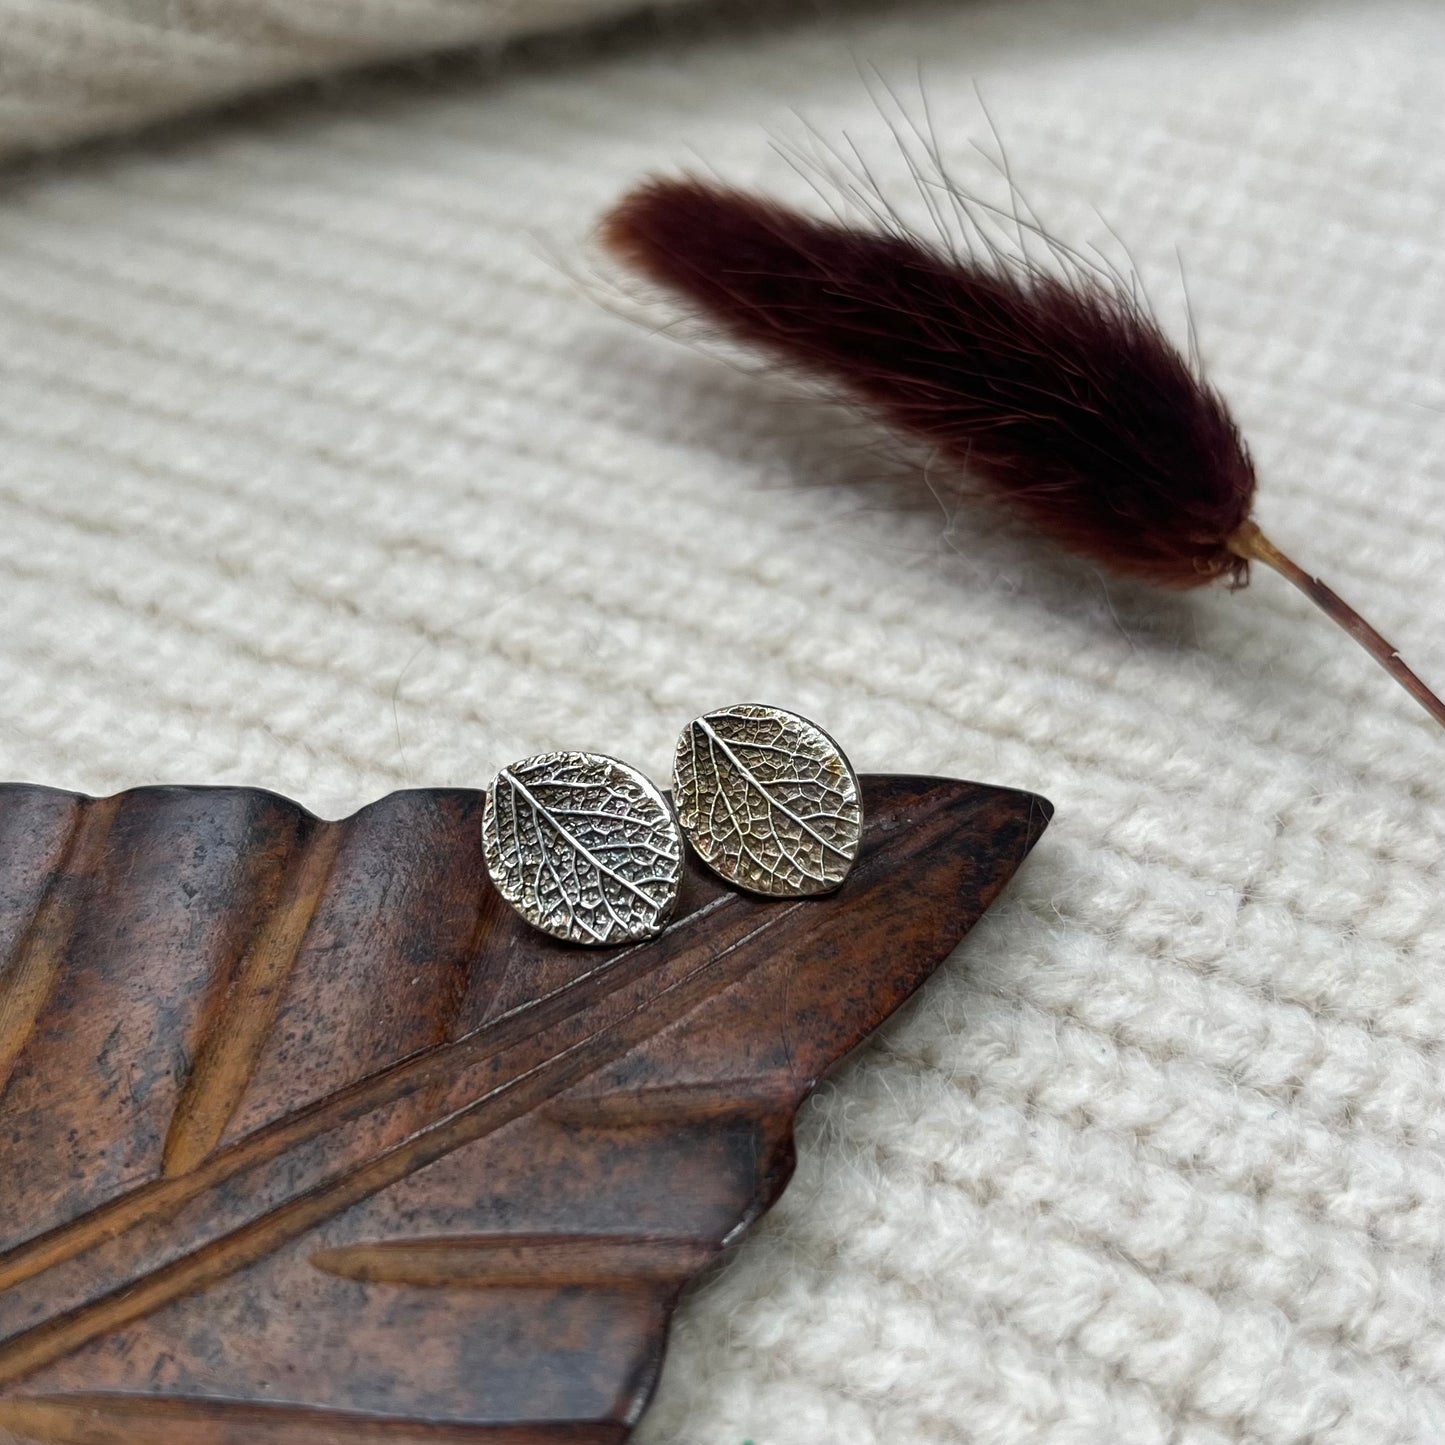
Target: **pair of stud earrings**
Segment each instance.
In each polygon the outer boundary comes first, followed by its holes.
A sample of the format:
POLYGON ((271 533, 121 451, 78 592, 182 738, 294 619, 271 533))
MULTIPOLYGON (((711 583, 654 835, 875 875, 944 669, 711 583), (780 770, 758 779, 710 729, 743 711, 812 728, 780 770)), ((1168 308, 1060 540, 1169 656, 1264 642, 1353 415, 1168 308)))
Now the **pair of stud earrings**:
POLYGON ((677 743, 673 771, 674 816, 662 794, 634 767, 602 754, 559 751, 525 758, 499 770, 485 803, 482 838, 488 871, 503 898, 530 924, 565 942, 611 945, 640 941, 661 932, 676 904, 683 872, 683 835, 704 863, 726 881, 766 897, 798 898, 831 892, 843 882, 858 852, 863 818, 858 780, 844 754, 821 727, 796 714, 762 704, 741 704, 704 714, 685 727, 677 743))

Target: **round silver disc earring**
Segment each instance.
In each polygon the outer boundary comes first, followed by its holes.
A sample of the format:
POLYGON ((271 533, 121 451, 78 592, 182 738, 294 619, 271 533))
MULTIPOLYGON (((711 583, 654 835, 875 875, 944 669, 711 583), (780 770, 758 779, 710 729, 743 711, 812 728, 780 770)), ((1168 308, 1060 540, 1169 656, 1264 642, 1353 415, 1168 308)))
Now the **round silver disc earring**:
POLYGON ((855 860, 861 840, 862 804, 858 780, 840 747, 819 726, 796 714, 764 704, 740 704, 702 715, 682 730, 674 759, 673 800, 683 832, 702 860, 727 881, 769 897, 802 897, 828 893, 841 885, 855 860))
POLYGON ((665 799, 647 778, 629 765, 602 754, 565 751, 527 757, 500 770, 485 801, 482 828, 487 869, 500 894, 529 924, 567 942, 602 946, 636 942, 659 934, 676 904, 682 875, 682 841, 665 799))

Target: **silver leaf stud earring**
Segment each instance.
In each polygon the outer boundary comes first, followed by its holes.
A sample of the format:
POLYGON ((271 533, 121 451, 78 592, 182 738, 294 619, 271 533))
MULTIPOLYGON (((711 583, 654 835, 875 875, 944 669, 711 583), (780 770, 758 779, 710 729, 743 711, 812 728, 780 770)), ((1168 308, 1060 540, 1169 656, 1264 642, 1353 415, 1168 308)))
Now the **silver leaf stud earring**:
POLYGON ((614 945, 644 940, 661 932, 676 903, 682 875, 682 840, 664 798, 648 779, 631 766, 602 754, 562 751, 525 758, 498 771, 483 812, 483 845, 488 870, 501 895, 528 923, 566 942, 594 945, 614 945))
POLYGON ((803 897, 831 892, 844 881, 856 857, 861 839, 862 807, 858 781, 845 755, 831 737, 815 724, 796 714, 763 704, 740 704, 705 714, 687 725, 679 739, 674 761, 673 800, 682 830, 702 860, 725 880, 769 897, 803 897))

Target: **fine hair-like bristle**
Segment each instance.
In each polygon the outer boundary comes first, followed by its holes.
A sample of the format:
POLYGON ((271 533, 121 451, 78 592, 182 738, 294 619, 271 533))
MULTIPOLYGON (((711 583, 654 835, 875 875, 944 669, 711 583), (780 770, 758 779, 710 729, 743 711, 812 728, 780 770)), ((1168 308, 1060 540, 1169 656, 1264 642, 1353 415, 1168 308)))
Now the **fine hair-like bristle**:
POLYGON ((619 259, 733 338, 832 386, 891 426, 925 442, 937 460, 969 475, 1065 548, 1120 573, 1174 588, 1247 580, 1249 561, 1228 545, 1251 515, 1256 477, 1247 449, 1221 398, 1195 372, 1132 293, 1098 273, 1060 274, 990 256, 964 256, 904 233, 824 221, 734 189, 688 177, 645 181, 603 220, 602 240, 619 259))

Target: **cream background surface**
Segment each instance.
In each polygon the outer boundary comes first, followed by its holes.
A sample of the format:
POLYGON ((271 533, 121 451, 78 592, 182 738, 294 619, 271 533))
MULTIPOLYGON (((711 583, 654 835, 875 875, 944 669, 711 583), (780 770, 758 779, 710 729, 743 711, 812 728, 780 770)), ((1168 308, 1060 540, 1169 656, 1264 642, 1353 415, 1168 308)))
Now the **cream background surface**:
POLYGON ((497 0, 7 0, 0 12, 0 153, 38 150, 68 141, 130 129, 282 83, 327 75, 333 71, 465 45, 494 48, 520 36, 534 36, 627 12, 666 8, 664 0, 497 0))
MULTIPOLYGON (((1445 683, 1445 92, 1445 13, 1432 3, 1017 1, 718 13, 626 27, 550 53, 355 80, 11 170, 0 206, 0 774, 100 792, 158 780, 266 784, 334 816, 401 785, 482 784, 511 757, 559 745, 616 751, 662 779, 677 728, 706 706, 758 697, 817 716, 863 769, 934 771, 1038 789, 1057 804, 1056 822, 1017 883, 916 1004, 804 1114, 799 1175, 778 1208, 683 1307, 644 1445, 1304 1445, 1380 1445, 1445 1439, 1445 865, 1445 739, 1364 657, 1274 577, 1239 595, 1157 596, 1067 561, 884 457, 815 402, 611 315, 588 276, 585 242, 595 216, 641 172, 691 164, 792 196, 808 190, 772 142, 853 136, 905 206, 908 176, 879 108, 885 82, 914 104, 920 81, 959 179, 997 195, 984 97, 1026 195, 1068 239, 1120 255, 1099 210, 1127 241, 1167 323, 1183 336, 1179 250, 1204 351, 1260 457, 1265 526, 1366 610, 1426 675, 1445 683)), ((5 101, 10 144, 180 105, 174 86, 109 112, 31 74, 5 101)), ((385 5, 360 7, 397 47, 402 15, 477 36, 495 7, 385 5)), ((138 8, 9 2, 31 37, 138 8)))

